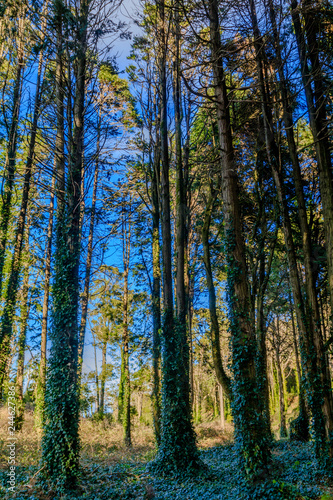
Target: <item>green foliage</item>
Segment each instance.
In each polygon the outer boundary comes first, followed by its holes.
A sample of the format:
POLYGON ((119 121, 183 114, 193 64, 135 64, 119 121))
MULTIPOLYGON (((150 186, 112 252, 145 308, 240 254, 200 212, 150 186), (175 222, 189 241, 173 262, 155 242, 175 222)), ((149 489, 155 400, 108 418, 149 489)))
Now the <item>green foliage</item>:
POLYGON ((107 421, 108 424, 110 424, 113 422, 113 418, 111 413, 105 413, 101 411, 94 413, 92 417, 91 418, 93 422, 96 422, 107 421))
MULTIPOLYGON (((194 476, 184 474, 177 477, 165 477, 147 472, 143 460, 117 463, 97 463, 92 461, 85 466, 80 481, 82 489, 60 495, 50 489, 49 493, 54 500, 93 500, 105 498, 109 500, 146 500, 150 498, 160 500, 331 500, 331 496, 324 492, 329 484, 322 470, 317 468, 311 444, 292 444, 279 442, 273 447, 273 459, 270 471, 272 477, 264 477, 255 484, 250 485, 244 478, 238 466, 238 451, 232 446, 222 446, 200 451, 200 457, 211 473, 198 474, 194 476)), ((25 486, 39 468, 31 467, 17 467, 18 494, 17 498, 34 500, 39 497, 37 491, 25 486)), ((2 489, 0 489, 1 498, 10 499, 3 490, 7 481, 5 471, 0 474, 2 489)))
POLYGON ((104 107, 107 107, 108 111, 112 110, 115 113, 121 113, 121 123, 127 128, 132 128, 138 125, 139 119, 135 106, 135 100, 129 88, 129 84, 128 80, 121 78, 117 73, 114 67, 109 63, 104 62, 100 65, 99 74, 99 83, 102 95, 108 95, 102 99, 104 107))

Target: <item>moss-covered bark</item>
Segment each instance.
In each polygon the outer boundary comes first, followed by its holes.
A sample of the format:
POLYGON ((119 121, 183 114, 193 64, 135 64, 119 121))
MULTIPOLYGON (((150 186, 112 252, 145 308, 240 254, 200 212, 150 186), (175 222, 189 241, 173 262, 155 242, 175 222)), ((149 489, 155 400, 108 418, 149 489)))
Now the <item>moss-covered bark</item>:
POLYGON ((235 166, 230 121, 230 109, 223 69, 222 48, 221 43, 218 4, 217 0, 209 0, 207 7, 209 13, 211 61, 213 69, 215 98, 219 136, 222 179, 222 190, 225 233, 225 251, 227 266, 227 286, 232 355, 232 366, 234 374, 232 407, 235 427, 235 438, 242 469, 249 477, 253 477, 267 464, 270 455, 268 445, 268 438, 263 420, 263 397, 258 391, 256 367, 256 344, 255 327, 251 307, 241 213, 240 209, 237 170, 235 166))
MULTIPOLYGON (((75 84, 73 111, 73 132, 69 150, 68 180, 66 188, 66 196, 58 208, 57 221, 55 263, 55 273, 53 291, 52 327, 50 334, 52 344, 50 356, 45 401, 45 420, 42 447, 43 458, 48 476, 60 491, 74 488, 77 483, 80 443, 78 431, 79 419, 79 396, 77 372, 78 366, 78 322, 80 243, 80 214, 82 170, 84 143, 83 139, 84 129, 85 105, 87 22, 89 1, 82 0, 75 17, 71 18, 76 30, 75 62, 74 66, 75 84)), ((61 30, 64 13, 64 5, 58 4, 58 10, 54 13, 58 28, 58 38, 61 42, 61 30)), ((58 50, 62 52, 62 44, 58 43, 58 50)))
POLYGON ((163 271, 164 313, 162 331, 162 423, 160 444, 157 457, 152 466, 157 470, 178 473, 190 469, 197 468, 200 464, 195 442, 195 437, 192 425, 190 400, 189 395, 189 348, 183 322, 176 320, 174 316, 171 244, 169 171, 169 160, 167 126, 167 97, 166 74, 166 53, 167 49, 165 9, 165 0, 160 0, 156 2, 158 13, 159 89, 161 104, 161 121, 160 125, 161 147, 161 205, 162 211, 161 215, 163 271))

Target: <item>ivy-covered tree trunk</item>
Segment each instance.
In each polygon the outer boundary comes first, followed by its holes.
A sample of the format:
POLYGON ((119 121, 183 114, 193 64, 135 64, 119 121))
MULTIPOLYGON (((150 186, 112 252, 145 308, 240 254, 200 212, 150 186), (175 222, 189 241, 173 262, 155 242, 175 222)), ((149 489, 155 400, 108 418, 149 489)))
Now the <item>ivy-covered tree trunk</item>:
MULTIPOLYGON (((22 5, 18 12, 17 25, 17 59, 12 101, 12 114, 9 129, 8 142, 4 170, 4 187, 2 195, 2 201, 0 209, 0 296, 2 291, 4 265, 7 239, 15 177, 18 134, 18 130, 22 93, 22 83, 25 65, 24 48, 24 28, 26 22, 25 17, 26 6, 22 5)), ((0 391, 2 387, 4 372, 4 367, 7 361, 8 351, 8 339, 4 337, 4 332, 0 332, 0 339, 1 354, 0 359, 0 391)))
POLYGON ((167 44, 166 33, 165 4, 164 0, 156 0, 158 19, 157 31, 159 79, 159 96, 161 100, 161 122, 160 126, 161 144, 161 160, 162 164, 161 175, 161 217, 162 239, 164 310, 162 333, 162 419, 161 440, 156 461, 152 465, 156 470, 171 471, 181 471, 198 466, 199 462, 189 408, 189 393, 184 386, 184 365, 186 368, 188 362, 187 355, 183 356, 184 340, 184 333, 182 329, 177 327, 174 316, 173 297, 170 207, 169 169, 169 159, 167 125, 167 104, 166 59, 167 44))
POLYGON ((173 20, 174 42, 173 73, 173 95, 175 122, 175 155, 176 177, 176 190, 175 194, 176 200, 176 224, 175 233, 176 261, 176 280, 175 284, 176 292, 176 329, 180 344, 179 346, 182 356, 182 369, 180 381, 184 407, 186 403, 186 418, 190 423, 192 420, 192 410, 190 394, 190 354, 188 336, 187 314, 188 290, 185 286, 185 273, 187 269, 186 257, 188 244, 186 223, 188 207, 187 206, 187 187, 188 175, 185 175, 184 168, 184 161, 182 151, 182 118, 183 114, 182 103, 181 72, 180 16, 181 5, 179 0, 176 0, 174 7, 174 22, 173 20))
MULTIPOLYGON (((275 8, 272 0, 269 0, 269 8, 270 18, 273 29, 274 41, 276 57, 276 65, 279 76, 279 86, 282 98, 283 116, 289 152, 293 168, 293 172, 298 208, 298 213, 302 235, 302 239, 304 262, 307 305, 309 319, 314 335, 314 339, 318 339, 321 345, 319 354, 319 358, 325 356, 323 352, 321 325, 321 321, 313 268, 312 256, 311 233, 307 218, 307 213, 303 186, 303 182, 294 133, 292 107, 285 77, 283 61, 279 33, 277 25, 275 8)), ((300 416, 304 418, 303 428, 306 429, 308 425, 308 419, 306 415, 303 384, 299 377, 300 391, 300 416)), ((319 369, 326 370, 326 360, 325 358, 324 366, 319 369)), ((308 434, 305 430, 305 439, 308 434)), ((323 384, 327 383, 323 380, 323 384)))
POLYGON ((275 183, 282 220, 289 267, 291 284, 293 292, 294 302, 297 306, 296 310, 297 320, 302 340, 303 357, 306 368, 307 390, 309 404, 313 417, 313 427, 316 444, 316 452, 318 456, 325 457, 325 419, 324 414, 325 410, 330 411, 329 401, 325 405, 325 385, 323 381, 324 371, 321 366, 320 343, 320 329, 313 324, 312 318, 309 317, 307 305, 302 295, 300 279, 297 268, 297 261, 290 218, 283 179, 283 173, 280 163, 279 149, 275 139, 274 128, 269 92, 265 84, 264 71, 265 60, 266 60, 264 47, 260 41, 260 34, 254 1, 250 0, 251 17, 254 37, 254 43, 264 125, 267 157, 272 170, 272 175, 275 183))
MULTIPOLYGON (((71 21, 76 35, 74 70, 75 80, 73 115, 73 137, 69 154, 68 177, 65 204, 61 216, 57 218, 57 235, 55 259, 55 273, 53 293, 53 325, 50 335, 52 343, 46 389, 45 408, 45 422, 42 446, 43 450, 43 459, 50 478, 60 491, 75 487, 77 482, 80 443, 78 434, 79 414, 79 395, 77 374, 78 362, 78 324, 80 241, 80 215, 84 128, 86 66, 88 1, 81 0, 75 16, 71 21)), ((62 11, 60 15, 60 27, 62 11)))
POLYGON ((161 371, 161 341, 160 337, 161 327, 161 278, 160 255, 160 203, 159 196, 160 168, 160 136, 158 128, 160 125, 160 109, 157 118, 156 133, 153 169, 151 177, 152 219, 153 226, 152 243, 153 269, 152 304, 153 328, 153 379, 152 402, 152 406, 155 436, 157 444, 160 444, 161 428, 161 379, 160 375, 161 371))
MULTIPOLYGON (((277 232, 276 230, 270 249, 270 253, 266 263, 266 257, 264 245, 264 235, 259 247, 259 263, 258 290, 256 304, 256 328, 258 352, 257 353, 257 373, 260 390, 263 394, 264 418, 268 436, 272 437, 270 417, 269 398, 269 386, 268 377, 267 354, 266 337, 267 329, 264 308, 264 299, 269 279, 277 237, 277 232)), ((266 219, 263 223, 264 229, 263 234, 265 234, 266 219)))
POLYGON ((215 97, 219 137, 220 155, 222 174, 222 189, 225 239, 225 252, 227 264, 228 302, 232 352, 232 366, 234 375, 232 404, 235 429, 235 439, 242 468, 248 477, 253 477, 267 464, 270 454, 268 444, 268 438, 263 420, 263 398, 257 389, 256 358, 256 340, 254 320, 251 311, 251 305, 247 267, 245 257, 245 245, 243 237, 243 227, 240 209, 237 171, 235 166, 231 131, 229 104, 223 68, 222 48, 221 41, 218 4, 217 0, 209 0, 207 8, 209 14, 211 62, 213 70, 215 97))
MULTIPOLYGON (((333 308, 333 186, 332 163, 330 151, 330 134, 327 117, 327 95, 324 88, 324 83, 325 78, 322 70, 319 56, 320 50, 317 38, 319 25, 316 21, 316 13, 309 2, 305 0, 302 11, 304 22, 303 27, 299 15, 298 4, 296 0, 291 2, 293 24, 295 32, 299 55, 301 72, 308 111, 311 131, 313 136, 318 167, 320 192, 324 219, 325 241, 328 269, 328 278, 332 314, 333 308)), ((327 365, 326 353, 324 352, 322 335, 320 329, 320 321, 318 303, 314 304, 312 299, 310 314, 314 321, 314 343, 317 355, 316 366, 312 372, 315 377, 315 372, 319 372, 322 386, 323 410, 330 458, 333 459, 333 402, 329 369, 327 365)))
MULTIPOLYGON (((47 326, 49 311, 49 301, 50 287, 52 246, 54 219, 54 199, 56 195, 57 205, 56 209, 57 215, 57 220, 61 220, 64 214, 65 198, 65 155, 64 151, 65 147, 64 128, 64 74, 63 53, 64 49, 63 34, 63 26, 61 9, 64 5, 60 2, 54 12, 54 22, 56 33, 56 45, 55 94, 56 132, 55 146, 54 167, 52 174, 52 181, 49 219, 45 268, 43 311, 41 342, 41 351, 40 370, 37 385, 37 392, 35 413, 36 417, 36 427, 42 427, 44 419, 46 380, 46 357, 47 335, 47 326)), ((56 224, 56 240, 58 241, 62 229, 60 224, 56 224)))
MULTIPOLYGON (((0 365, 0 390, 2 389, 4 368, 10 347, 10 340, 12 336, 13 325, 18 291, 20 281, 21 257, 25 232, 30 189, 34 163, 35 149, 38 122, 40 111, 42 78, 43 58, 43 53, 41 52, 39 58, 34 109, 28 152, 23 181, 23 188, 20 211, 15 236, 15 244, 9 274, 4 309, 2 315, 0 327, 0 344, 1 348, 0 365)), ((1 222, 7 226, 2 231, 3 237, 7 238, 7 227, 8 223, 7 216, 9 217, 11 195, 8 191, 8 201, 6 195, 1 209, 4 210, 4 205, 9 202, 7 214, 1 222)), ((15 159, 16 152, 13 150, 8 158, 8 171, 12 169, 12 182, 14 177, 15 159)), ((18 121, 18 111, 20 98, 18 94, 16 104, 14 104, 14 109, 15 121, 18 121)), ((0 276, 2 275, 1 252, 0 250, 0 276)), ((16 137, 17 131, 15 131, 13 140, 16 148, 16 137)), ((21 86, 19 74, 22 70, 18 70, 17 78, 21 86)), ((1 243, 0 248, 5 247, 5 243, 1 243)), ((19 65, 23 65, 23 61, 19 61, 19 65)), ((0 288, 1 286, 1 277, 0 279, 0 288)))

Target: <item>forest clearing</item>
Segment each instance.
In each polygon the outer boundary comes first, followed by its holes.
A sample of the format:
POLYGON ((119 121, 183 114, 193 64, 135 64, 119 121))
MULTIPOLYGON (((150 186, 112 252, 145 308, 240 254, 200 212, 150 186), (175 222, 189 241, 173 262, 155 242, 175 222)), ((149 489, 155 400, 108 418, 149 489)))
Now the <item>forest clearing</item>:
POLYGON ((333 0, 0 0, 0 390, 1 498, 40 500, 90 499, 269 500, 333 500, 333 93, 333 0))
MULTIPOLYGON (((202 473, 195 477, 157 477, 147 472, 147 463, 152 460, 156 452, 152 427, 137 423, 133 430, 133 447, 129 448, 124 445, 121 425, 105 421, 95 422, 82 419, 80 433, 82 446, 81 461, 80 488, 74 493, 65 494, 58 498, 69 499, 152 500, 238 500, 274 499, 278 500, 301 499, 330 500, 333 489, 327 486, 327 478, 322 471, 317 470, 310 445, 305 443, 291 443, 287 441, 277 441, 273 448, 273 465, 275 482, 268 481, 257 489, 246 484, 237 467, 237 455, 232 448, 232 428, 230 424, 222 432, 219 420, 195 426, 202 459, 209 467, 209 474, 202 473)), ((9 495, 3 492, 3 499, 23 499, 50 500, 57 497, 52 488, 46 492, 38 483, 36 475, 40 469, 40 433, 34 429, 33 415, 31 411, 26 417, 24 430, 19 436, 17 445, 18 467, 17 477, 18 481, 15 495, 9 495)), ((0 439, 5 439, 5 415, 3 410, 0 415, 1 432, 0 439)), ((1 460, 5 459, 7 450, 1 449, 1 460)), ((4 481, 5 469, 0 469, 1 480, 4 481)))

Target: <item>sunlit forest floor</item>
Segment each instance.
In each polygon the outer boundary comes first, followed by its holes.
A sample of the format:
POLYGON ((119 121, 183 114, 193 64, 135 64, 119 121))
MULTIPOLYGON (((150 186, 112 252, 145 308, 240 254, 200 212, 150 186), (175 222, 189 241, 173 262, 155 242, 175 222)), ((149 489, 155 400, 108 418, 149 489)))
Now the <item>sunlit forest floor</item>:
MULTIPOLYGON (((133 430, 133 446, 129 450, 124 447, 122 440, 122 429, 120 425, 106 421, 99 422, 83 419, 81 423, 81 435, 82 451, 81 455, 82 475, 80 481, 80 490, 74 496, 66 495, 62 499, 70 498, 96 500, 123 500, 127 499, 146 500, 154 499, 159 500, 291 500, 314 499, 333 500, 333 487, 315 462, 310 444, 296 444, 278 440, 274 445, 272 451, 271 477, 251 487, 245 485, 237 467, 237 460, 232 444, 232 425, 227 424, 226 431, 222 432, 218 421, 197 425, 196 430, 202 460, 208 465, 208 473, 194 478, 171 479, 151 476, 146 469, 146 464, 155 457, 154 438, 152 428, 144 425, 134 425, 133 430)), ((6 415, 4 411, 0 411, 1 472, 1 483, 0 498, 9 499, 51 500, 61 498, 51 491, 44 492, 38 484, 40 469, 40 436, 33 426, 33 416, 31 412, 26 412, 26 419, 22 432, 17 433, 16 457, 17 465, 17 485, 15 494, 8 494, 6 486, 8 451, 6 445, 8 441, 6 415)))

